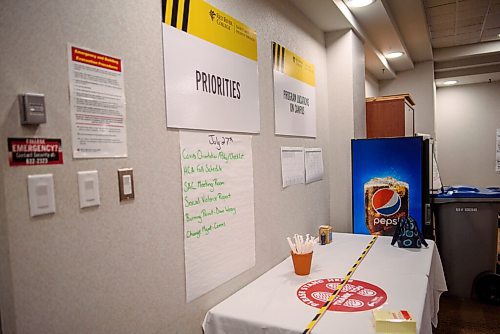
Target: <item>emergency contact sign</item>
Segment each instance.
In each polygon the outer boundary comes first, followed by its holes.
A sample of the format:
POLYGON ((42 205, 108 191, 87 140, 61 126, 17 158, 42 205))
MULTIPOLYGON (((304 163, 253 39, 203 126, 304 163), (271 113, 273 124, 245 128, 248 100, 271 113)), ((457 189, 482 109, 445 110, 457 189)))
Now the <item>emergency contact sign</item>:
POLYGON ((61 147, 61 139, 35 138, 8 138, 9 166, 16 166, 44 165, 55 164, 63 164, 63 153, 61 147))

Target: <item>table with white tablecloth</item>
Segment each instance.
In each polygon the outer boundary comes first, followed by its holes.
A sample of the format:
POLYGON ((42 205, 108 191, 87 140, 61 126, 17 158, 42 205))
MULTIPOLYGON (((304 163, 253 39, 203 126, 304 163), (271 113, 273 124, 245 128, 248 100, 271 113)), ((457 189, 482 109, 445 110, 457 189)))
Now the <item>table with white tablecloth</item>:
MULTIPOLYGON (((334 233, 332 243, 325 245, 317 245, 314 250, 311 271, 307 276, 295 275, 291 256, 231 296, 209 310, 204 319, 203 326, 205 334, 255 333, 302 333, 336 286, 351 268, 372 238, 368 235, 334 233)), ((446 283, 438 250, 434 242, 430 241, 428 248, 412 249, 399 248, 390 245, 392 237, 379 237, 372 248, 361 263, 334 303, 333 310, 327 310, 312 333, 375 333, 372 308, 391 310, 408 310, 417 322, 417 333, 432 334, 432 325, 437 326, 437 318, 440 294, 446 290, 446 283)))

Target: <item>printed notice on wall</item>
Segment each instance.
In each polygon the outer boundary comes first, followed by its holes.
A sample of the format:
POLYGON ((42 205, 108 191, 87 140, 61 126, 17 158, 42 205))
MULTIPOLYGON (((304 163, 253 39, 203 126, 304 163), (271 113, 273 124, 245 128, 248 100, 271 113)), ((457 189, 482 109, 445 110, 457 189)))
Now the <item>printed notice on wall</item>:
POLYGON ((275 134, 311 137, 316 137, 316 108, 315 70, 314 65, 287 49, 273 41, 272 45, 273 59, 274 95, 275 117, 275 134))
POLYGON ((255 30, 215 7, 202 0, 185 0, 171 1, 163 0, 163 41, 166 99, 167 127, 193 129, 256 133, 260 132, 257 53, 257 38, 255 30))
POLYGON ((73 158, 106 158, 127 157, 125 97, 124 90, 123 63, 121 59, 86 49, 68 45, 69 81, 73 154, 73 158))
POLYGON ((434 153, 433 152, 432 159, 432 174, 433 178, 432 183, 432 191, 441 191, 441 190, 443 186, 441 180, 436 157, 434 153))
POLYGON ((281 147, 282 180, 282 184, 283 188, 293 185, 298 184, 305 184, 305 176, 304 147, 281 147))
POLYGON ((255 265, 254 199, 252 152, 251 147, 251 136, 219 133, 180 131, 180 142, 182 177, 182 198, 184 217, 184 234, 186 289, 186 296, 188 303, 255 265))
POLYGON ((324 170, 323 163, 322 148, 305 148, 305 170, 306 184, 318 181, 323 179, 324 170))
POLYGON ((496 129, 496 173, 500 173, 500 129, 496 129))

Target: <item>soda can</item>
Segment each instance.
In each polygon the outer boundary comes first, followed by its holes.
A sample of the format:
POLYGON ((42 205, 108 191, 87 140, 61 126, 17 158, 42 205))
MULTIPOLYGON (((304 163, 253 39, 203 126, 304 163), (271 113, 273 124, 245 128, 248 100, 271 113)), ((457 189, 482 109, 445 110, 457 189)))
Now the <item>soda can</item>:
POLYGON ((319 229, 319 235, 321 243, 322 244, 329 244, 332 240, 332 227, 329 225, 321 225, 319 229), (324 243, 323 241, 324 239, 324 243))
POLYGON ((382 178, 376 177, 364 184, 365 218, 365 223, 371 235, 393 235, 395 231, 399 218, 404 217, 408 218, 409 202, 409 187, 408 183, 396 179, 392 177, 386 177, 382 178))

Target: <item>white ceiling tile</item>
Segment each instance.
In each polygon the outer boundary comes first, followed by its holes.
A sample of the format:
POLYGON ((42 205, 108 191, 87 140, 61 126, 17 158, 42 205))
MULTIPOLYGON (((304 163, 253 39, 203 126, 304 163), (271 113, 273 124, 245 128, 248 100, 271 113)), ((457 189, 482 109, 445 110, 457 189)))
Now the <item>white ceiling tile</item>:
POLYGON ((485 25, 485 29, 495 28, 500 27, 500 12, 493 15, 488 15, 485 25))
POLYGON ((489 4, 489 0, 467 0, 463 1, 459 1, 458 4, 457 10, 460 12, 466 11, 471 12, 479 12, 485 14, 487 10, 489 4))
POLYGON ((445 15, 455 15, 456 6, 455 2, 450 4, 440 6, 427 8, 427 12, 429 17, 434 18, 432 17, 437 17, 445 15))
POLYGON ((497 0, 499 1, 495 4, 492 4, 489 11, 489 14, 500 13, 500 0, 497 0))
POLYGON ((450 37, 438 38, 432 40, 433 47, 436 48, 441 48, 453 46, 455 45, 455 37, 453 36, 450 37))
POLYGON ((482 26, 482 25, 484 21, 484 17, 479 16, 470 16, 468 17, 459 17, 457 21, 457 25, 460 27, 464 27, 474 25, 478 25, 482 26))
POLYGON ((455 29, 455 22, 453 21, 447 21, 443 22, 437 22, 429 25, 430 27, 430 31, 432 32, 442 30, 455 29))
POLYGON ((458 45, 463 44, 467 44, 476 43, 480 42, 480 35, 476 32, 469 32, 471 33, 466 33, 458 34, 454 37, 456 38, 455 40, 458 45))
POLYGON ((430 17, 429 24, 433 25, 438 24, 450 22, 453 23, 456 21, 455 15, 453 14, 445 14, 447 15, 443 15, 432 17, 430 17))
POLYGON ((457 1, 455 0, 424 0, 424 3, 425 7, 433 7, 442 5, 447 4, 455 3, 457 1))
POLYGON ((462 26, 458 26, 456 30, 457 34, 474 33, 475 33, 479 36, 481 32, 482 28, 482 24, 477 24, 479 25, 472 25, 462 26))
POLYGON ((483 35, 481 37, 481 41, 492 40, 498 40, 498 34, 500 34, 500 27, 496 27, 498 28, 486 29, 483 31, 483 35))
POLYGON ((439 38, 450 36, 454 36, 455 32, 455 30, 453 29, 441 29, 443 30, 431 31, 431 36, 432 40, 439 38))

